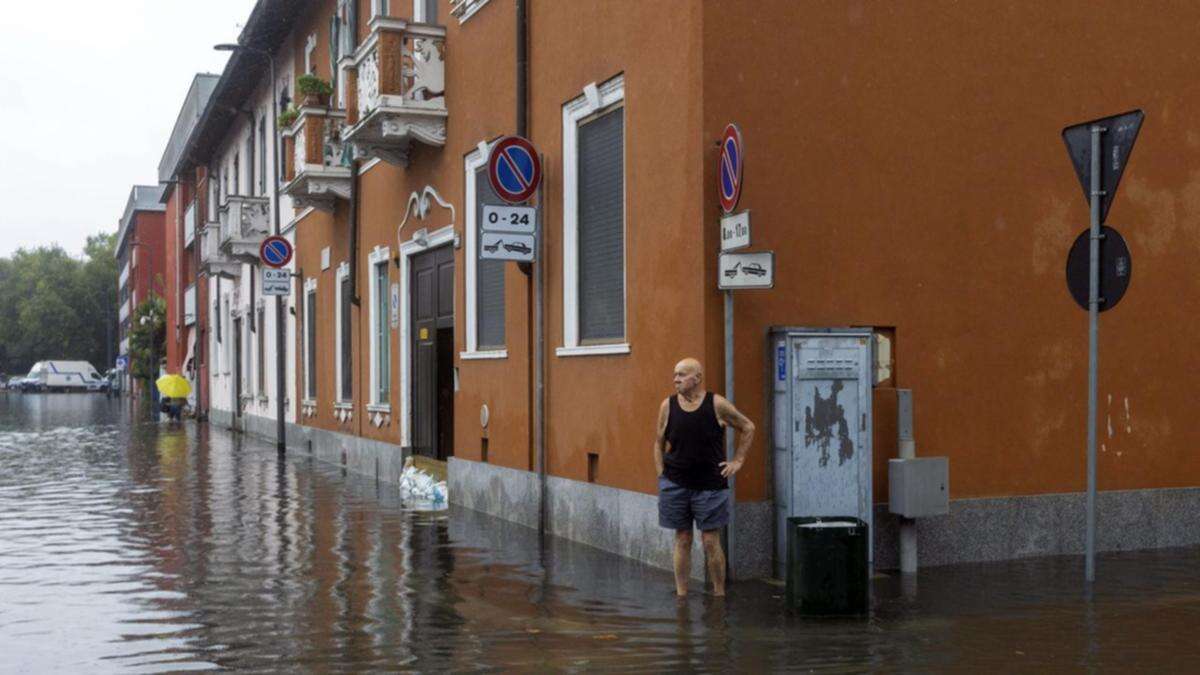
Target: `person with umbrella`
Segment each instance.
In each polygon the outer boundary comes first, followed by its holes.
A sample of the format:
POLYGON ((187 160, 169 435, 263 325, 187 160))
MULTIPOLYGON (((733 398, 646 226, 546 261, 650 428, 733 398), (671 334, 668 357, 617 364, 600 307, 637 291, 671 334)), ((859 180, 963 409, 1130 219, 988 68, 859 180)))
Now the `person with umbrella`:
POLYGON ((167 374, 159 378, 156 382, 156 386, 163 398, 161 405, 163 411, 167 413, 171 421, 177 422, 181 420, 184 405, 187 397, 191 391, 191 387, 187 380, 178 374, 167 374))

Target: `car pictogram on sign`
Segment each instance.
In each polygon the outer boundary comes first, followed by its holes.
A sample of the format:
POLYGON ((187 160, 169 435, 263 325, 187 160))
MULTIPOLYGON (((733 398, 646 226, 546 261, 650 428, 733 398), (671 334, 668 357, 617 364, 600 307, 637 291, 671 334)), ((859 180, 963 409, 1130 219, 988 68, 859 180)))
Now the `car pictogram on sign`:
POLYGON ((767 275, 767 270, 761 265, 757 263, 750 263, 740 269, 745 274, 747 274, 761 277, 767 275))
POLYGON ((506 251, 513 252, 519 252, 525 254, 531 253, 532 249, 522 242, 504 244, 503 246, 506 251))

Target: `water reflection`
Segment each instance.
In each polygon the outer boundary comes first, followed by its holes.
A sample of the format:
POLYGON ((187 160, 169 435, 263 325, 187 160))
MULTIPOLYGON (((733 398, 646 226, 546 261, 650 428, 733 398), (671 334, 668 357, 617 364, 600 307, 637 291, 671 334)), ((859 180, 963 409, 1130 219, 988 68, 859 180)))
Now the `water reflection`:
POLYGON ((367 670, 795 670, 1056 669, 1193 666, 1200 654, 1188 636, 1200 612, 1200 549, 1104 556, 1094 598, 1081 593, 1079 560, 1065 558, 999 565, 946 567, 921 573, 916 590, 894 577, 876 583, 873 617, 867 621, 806 621, 782 612, 782 589, 762 582, 737 584, 726 602, 697 595, 679 604, 667 574, 588 548, 553 539, 540 544, 536 533, 467 511, 408 512, 394 489, 301 456, 279 461, 272 446, 189 424, 176 427, 147 421, 120 402, 96 395, 0 396, 0 671, 171 671, 197 669, 362 671, 367 670))

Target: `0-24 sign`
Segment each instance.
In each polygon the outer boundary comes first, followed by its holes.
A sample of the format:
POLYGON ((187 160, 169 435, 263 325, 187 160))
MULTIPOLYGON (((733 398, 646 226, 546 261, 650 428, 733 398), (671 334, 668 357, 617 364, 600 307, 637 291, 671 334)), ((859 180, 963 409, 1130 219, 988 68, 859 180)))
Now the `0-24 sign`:
POLYGON ((537 220, 536 207, 485 205, 483 209, 482 218, 482 230, 492 232, 507 232, 532 234, 536 232, 537 220))

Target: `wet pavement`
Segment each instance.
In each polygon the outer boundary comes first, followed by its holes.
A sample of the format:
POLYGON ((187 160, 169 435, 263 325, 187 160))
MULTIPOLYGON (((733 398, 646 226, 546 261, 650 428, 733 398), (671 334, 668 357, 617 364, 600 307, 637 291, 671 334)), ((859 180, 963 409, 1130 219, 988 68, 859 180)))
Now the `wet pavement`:
POLYGON ((535 532, 461 509, 433 513, 408 510, 394 489, 297 455, 280 462, 271 445, 188 423, 178 428, 140 420, 121 403, 97 395, 24 395, 0 392, 0 672, 147 672, 213 669, 268 671, 558 670, 923 672, 956 670, 1017 671, 1196 671, 1200 664, 1200 548, 1100 556, 1096 588, 1090 596, 1083 590, 1081 559, 1067 558, 925 569, 914 582, 880 574, 875 583, 872 615, 864 620, 809 620, 784 612, 781 587, 760 581, 735 584, 724 602, 696 591, 685 603, 675 601, 670 575, 596 550, 552 538, 541 544, 535 532))

